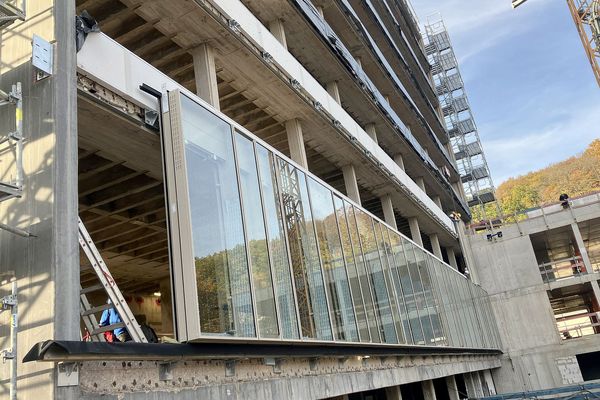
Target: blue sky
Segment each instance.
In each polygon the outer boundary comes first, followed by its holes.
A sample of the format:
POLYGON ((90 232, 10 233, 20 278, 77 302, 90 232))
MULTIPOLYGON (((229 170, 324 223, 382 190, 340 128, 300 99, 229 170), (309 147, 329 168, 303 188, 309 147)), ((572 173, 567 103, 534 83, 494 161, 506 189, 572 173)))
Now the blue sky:
POLYGON ((411 0, 422 25, 432 13, 440 12, 450 34, 485 152, 496 186, 509 177, 518 176, 580 153, 594 139, 600 137, 600 93, 565 0, 531 0, 513 11, 509 0, 411 0))

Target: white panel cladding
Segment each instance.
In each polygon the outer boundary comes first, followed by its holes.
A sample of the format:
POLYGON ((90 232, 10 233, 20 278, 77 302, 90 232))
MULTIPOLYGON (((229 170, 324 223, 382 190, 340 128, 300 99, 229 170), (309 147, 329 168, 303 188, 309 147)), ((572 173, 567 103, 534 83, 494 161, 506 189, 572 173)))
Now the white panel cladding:
MULTIPOLYGON (((321 105, 325 111, 340 123, 341 128, 367 152, 397 179, 406 192, 432 214, 450 233, 457 235, 453 222, 383 150, 362 128, 329 94, 316 80, 276 39, 262 23, 238 0, 220 0, 215 6, 238 23, 241 31, 259 47, 273 57, 273 62, 287 74, 289 78, 298 81, 304 92, 321 105)), ((122 94, 129 100, 145 108, 157 110, 157 103, 154 97, 139 89, 143 83, 163 92, 176 89, 194 98, 195 95, 137 56, 107 36, 101 33, 91 33, 77 56, 78 71, 82 74, 90 77, 110 89, 122 94)))

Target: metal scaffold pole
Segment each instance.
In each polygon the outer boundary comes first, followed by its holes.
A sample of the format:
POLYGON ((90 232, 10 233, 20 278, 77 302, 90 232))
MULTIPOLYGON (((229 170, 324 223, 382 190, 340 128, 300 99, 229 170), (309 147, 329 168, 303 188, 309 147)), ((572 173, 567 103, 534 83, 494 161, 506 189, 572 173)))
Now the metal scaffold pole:
POLYGON ((6 296, 1 299, 2 303, 2 311, 10 310, 10 348, 8 349, 2 350, 2 361, 10 360, 10 367, 11 371, 10 382, 10 400, 17 400, 17 344, 18 322, 18 310, 17 287, 17 281, 13 277, 11 284, 11 294, 6 296))

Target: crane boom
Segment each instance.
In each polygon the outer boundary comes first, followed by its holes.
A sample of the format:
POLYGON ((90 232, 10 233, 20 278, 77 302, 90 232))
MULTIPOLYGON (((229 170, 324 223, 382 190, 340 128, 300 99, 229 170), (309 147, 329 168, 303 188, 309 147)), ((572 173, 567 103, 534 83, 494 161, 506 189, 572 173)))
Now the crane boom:
POLYGON ((600 87, 600 0, 567 0, 568 5, 582 42, 585 51, 593 70, 597 82, 600 87))
MULTIPOLYGON (((584 48, 587 57, 591 65, 594 75, 599 86, 600 86, 600 0, 566 0, 584 48)), ((528 0, 511 0, 512 8, 518 7, 528 0)))

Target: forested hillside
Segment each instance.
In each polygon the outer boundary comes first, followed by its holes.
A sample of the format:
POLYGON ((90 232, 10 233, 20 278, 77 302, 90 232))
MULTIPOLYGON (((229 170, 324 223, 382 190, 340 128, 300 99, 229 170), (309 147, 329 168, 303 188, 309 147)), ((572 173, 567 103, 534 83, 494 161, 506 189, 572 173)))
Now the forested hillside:
MULTIPOLYGON (((536 207, 540 205, 558 201, 560 194, 566 193, 572 198, 596 191, 600 191, 600 139, 595 139, 582 154, 551 165, 543 169, 510 179, 504 182, 497 188, 496 193, 501 208, 504 215, 511 215, 517 212, 536 207)), ((488 217, 496 215, 495 206, 489 205, 486 209, 488 217)), ((475 221, 481 218, 481 210, 474 209, 473 214, 475 221)))

